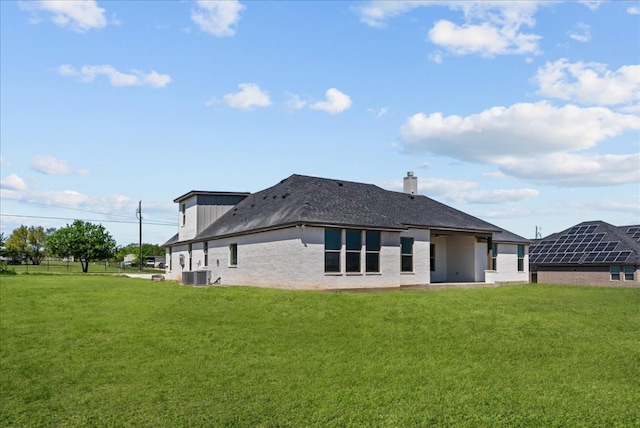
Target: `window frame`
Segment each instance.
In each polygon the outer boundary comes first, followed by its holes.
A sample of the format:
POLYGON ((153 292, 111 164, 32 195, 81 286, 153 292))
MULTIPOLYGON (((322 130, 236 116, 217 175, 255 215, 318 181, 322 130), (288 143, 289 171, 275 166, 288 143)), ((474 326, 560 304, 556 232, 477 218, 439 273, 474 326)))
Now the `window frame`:
POLYGON ((400 273, 414 273, 414 237, 400 237, 400 273), (409 243, 410 253, 405 251, 405 243, 409 243), (405 268, 405 261, 409 261, 410 265, 410 270, 405 268))
POLYGON ((492 253, 491 264, 492 262, 491 270, 497 272, 497 267, 498 267, 497 263, 498 249, 498 244, 496 243, 492 243, 492 253))
POLYGON ((610 280, 613 281, 619 281, 622 279, 620 266, 610 266, 610 280))
MULTIPOLYGON (((342 251, 342 229, 336 228, 324 228, 324 274, 336 274, 342 272, 342 259, 341 255, 342 251), (331 245, 331 247, 328 246, 329 241, 328 239, 328 235, 337 233, 338 233, 338 245, 331 245), (331 257, 331 261, 334 262, 337 254, 337 269, 328 269, 328 266, 333 266, 333 263, 329 264, 329 256, 331 257)), ((331 244, 335 244, 335 236, 332 236, 333 240, 332 240, 331 244)))
POLYGON ((186 225, 186 203, 182 203, 181 206, 181 210, 182 220, 181 225, 184 226, 186 225))
POLYGON ((635 267, 633 266, 624 266, 623 268, 624 280, 627 281, 634 281, 635 279, 635 267))
POLYGON ((193 248, 191 243, 189 244, 188 245, 188 271, 192 271, 192 252, 193 248))
POLYGON ((525 246, 522 244, 518 244, 517 247, 517 266, 518 272, 523 272, 525 271, 524 267, 525 267, 524 261, 525 251, 525 246))
POLYGON ((362 231, 354 229, 345 229, 345 273, 362 273, 362 231), (354 238, 357 242, 353 242, 354 238))
POLYGON ((365 230, 365 273, 380 273, 380 254, 382 245, 381 241, 382 237, 380 231, 370 230, 365 230), (368 238, 373 235, 376 235, 377 246, 373 245, 375 243, 373 239, 368 238), (370 268, 370 261, 374 262, 375 268, 370 268))
POLYGON ((229 246, 229 262, 228 266, 231 267, 237 267, 238 265, 238 244, 236 243, 230 243, 229 246))
POLYGON ((204 242, 203 245, 203 266, 206 267, 208 266, 209 257, 208 256, 208 242, 204 242))

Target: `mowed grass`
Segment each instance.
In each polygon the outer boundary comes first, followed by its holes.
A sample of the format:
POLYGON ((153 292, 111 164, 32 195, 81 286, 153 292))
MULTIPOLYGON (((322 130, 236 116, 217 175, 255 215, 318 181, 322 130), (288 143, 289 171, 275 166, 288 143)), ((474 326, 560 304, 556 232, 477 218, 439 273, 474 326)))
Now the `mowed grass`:
POLYGON ((126 278, 84 275, 22 275, 0 277, 0 426, 112 426, 313 427, 465 427, 517 426, 528 427, 636 427, 640 425, 640 289, 616 289, 536 285, 430 291, 420 290, 368 293, 307 292, 233 287, 198 288, 126 278))

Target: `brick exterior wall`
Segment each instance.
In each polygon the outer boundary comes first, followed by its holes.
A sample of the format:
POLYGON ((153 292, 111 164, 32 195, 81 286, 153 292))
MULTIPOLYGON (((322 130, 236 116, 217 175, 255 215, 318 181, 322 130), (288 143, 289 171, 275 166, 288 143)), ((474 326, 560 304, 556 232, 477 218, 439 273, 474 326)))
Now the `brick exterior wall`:
POLYGON ((620 273, 621 279, 612 281, 609 266, 582 266, 578 267, 548 266, 536 266, 537 270, 537 283, 548 283, 578 285, 613 286, 620 287, 640 287, 640 269, 636 266, 634 274, 634 281, 624 280, 624 271, 620 273))

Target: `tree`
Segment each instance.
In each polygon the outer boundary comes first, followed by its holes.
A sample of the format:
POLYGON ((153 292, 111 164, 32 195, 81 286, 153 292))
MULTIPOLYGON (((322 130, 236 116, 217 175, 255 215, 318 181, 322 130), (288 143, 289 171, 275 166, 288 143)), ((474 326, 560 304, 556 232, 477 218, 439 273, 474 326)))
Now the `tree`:
POLYGON ((27 242, 28 247, 29 257, 34 265, 39 265, 44 257, 45 256, 46 246, 48 238, 48 233, 39 225, 38 227, 31 227, 28 229, 27 242))
POLYGON ((48 234, 41 226, 32 226, 28 227, 23 225, 13 231, 11 235, 6 242, 7 252, 18 256, 19 259, 26 261, 30 260, 33 265, 39 265, 44 257, 46 249, 48 234))
MULTIPOLYGON (((138 260, 139 254, 139 243, 132 243, 123 247, 119 247, 115 256, 115 261, 122 261, 126 255, 131 254, 135 254, 134 263, 136 264, 141 262, 138 260)), ((146 243, 142 243, 142 263, 144 264, 145 259, 150 256, 160 256, 165 254, 165 249, 161 245, 146 243)))
POLYGON ((79 220, 75 220, 72 225, 68 225, 55 231, 49 238, 48 242, 51 252, 62 257, 67 257, 72 256, 81 262, 83 272, 88 272, 88 266, 91 261, 102 260, 107 260, 114 254, 116 247, 115 241, 102 225, 97 225, 79 220))

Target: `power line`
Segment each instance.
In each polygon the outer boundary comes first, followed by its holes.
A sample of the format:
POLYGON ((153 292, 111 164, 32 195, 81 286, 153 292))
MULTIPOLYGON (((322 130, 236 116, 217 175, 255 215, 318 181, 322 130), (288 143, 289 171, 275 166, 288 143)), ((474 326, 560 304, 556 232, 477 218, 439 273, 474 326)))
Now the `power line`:
MULTIPOLYGON (((55 217, 47 216, 21 215, 13 214, 8 214, 0 213, 0 217, 6 217, 29 218, 43 219, 60 220, 65 220, 70 221, 79 220, 76 218, 55 217)), ((137 224, 139 221, 112 220, 94 219, 78 219, 80 220, 94 222, 114 223, 133 224, 137 224)), ((151 225, 166 226, 176 227, 178 225, 176 223, 160 222, 156 222, 148 221, 143 224, 151 225)))

